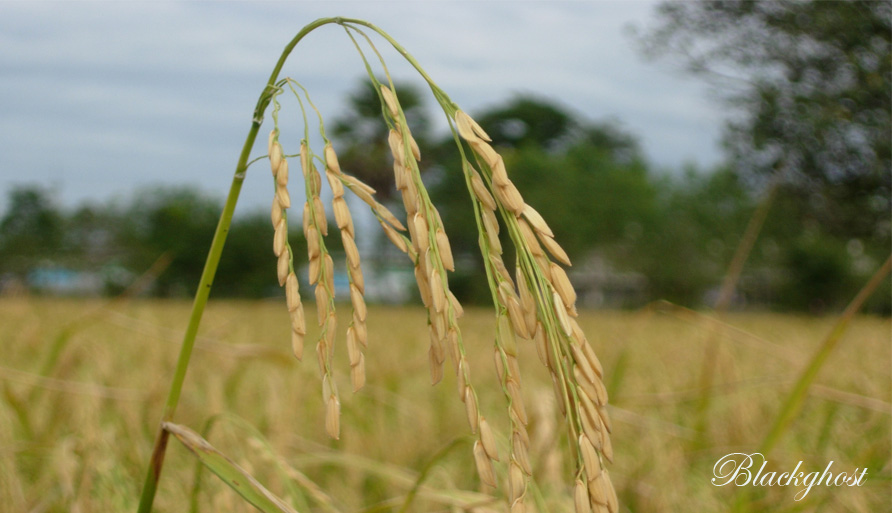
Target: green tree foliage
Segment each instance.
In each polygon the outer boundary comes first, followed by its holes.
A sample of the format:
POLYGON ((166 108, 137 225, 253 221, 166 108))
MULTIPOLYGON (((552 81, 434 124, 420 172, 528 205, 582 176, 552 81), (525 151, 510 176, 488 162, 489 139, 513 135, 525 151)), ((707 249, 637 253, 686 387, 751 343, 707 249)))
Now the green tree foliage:
POLYGON ((0 222, 0 274, 12 273, 22 278, 26 272, 42 259, 57 257, 63 245, 64 228, 65 222, 64 217, 55 204, 49 191, 37 186, 17 186, 10 191, 8 199, 8 209, 0 222))
MULTIPOLYGON (((175 296, 190 295, 198 283, 221 208, 219 201, 190 188, 157 188, 140 192, 125 216, 126 222, 122 224, 118 237, 127 250, 126 262, 131 270, 138 273, 146 269, 162 254, 169 253, 172 258, 171 263, 155 284, 154 293, 161 296, 175 296)), ((214 295, 257 297, 280 293, 275 274, 275 260, 272 254, 272 228, 266 213, 255 213, 245 216, 239 216, 233 222, 214 285, 214 295)), ((299 254, 304 251, 303 238, 296 235, 291 238, 293 250, 299 254)))
POLYGON ((735 108, 725 131, 725 145, 739 173, 752 184, 778 172, 784 180, 783 194, 799 197, 802 215, 820 222, 825 232, 838 237, 861 237, 875 240, 885 251, 888 247, 892 154, 892 56, 889 51, 892 34, 892 4, 886 1, 738 1, 667 2, 658 7, 659 26, 643 39, 651 54, 681 56, 690 71, 710 79, 721 96, 735 108))
POLYGON ((628 255, 628 264, 647 275, 651 295, 656 298, 666 299, 684 305, 699 305, 706 299, 709 291, 717 289, 727 268, 739 239, 755 206, 740 178, 726 167, 711 173, 702 173, 690 168, 680 177, 662 177, 655 209, 658 215, 635 242, 636 246, 628 255))

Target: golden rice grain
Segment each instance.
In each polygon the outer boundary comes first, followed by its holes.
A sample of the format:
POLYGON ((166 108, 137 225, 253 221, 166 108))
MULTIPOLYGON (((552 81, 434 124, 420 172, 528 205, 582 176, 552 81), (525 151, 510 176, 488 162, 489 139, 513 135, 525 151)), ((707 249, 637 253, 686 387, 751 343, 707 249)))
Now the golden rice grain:
POLYGON ((526 513, 525 503, 522 496, 514 501, 511 505, 510 509, 510 513, 526 513))
POLYGON ((283 159, 279 165, 275 174, 276 182, 279 187, 283 187, 287 186, 289 176, 288 163, 287 159, 283 159))
POLYGON ((508 375, 510 376, 520 384, 521 380, 521 375, 517 358, 516 356, 506 355, 506 359, 508 375))
POLYGON ((508 210, 512 211, 515 216, 520 216, 523 210, 525 204, 521 194, 514 184, 510 181, 505 185, 500 185, 495 188, 496 196, 508 210))
POLYGON ((569 344, 571 352, 576 363, 577 367, 580 371, 582 380, 592 383, 599 380, 590 362, 583 351, 581 345, 574 341, 569 344))
POLYGON ((279 256, 277 260, 277 277, 279 285, 283 286, 290 271, 290 265, 291 261, 290 252, 291 251, 285 250, 279 256))
POLYGON ((292 348, 292 352, 295 357, 299 361, 303 360, 302 359, 304 348, 304 341, 305 335, 296 331, 292 331, 291 336, 292 348))
POLYGON ((299 300, 297 303, 297 309, 290 311, 290 318, 292 331, 299 334, 304 335, 306 334, 306 326, 304 312, 303 308, 299 300))
POLYGON ((283 159, 283 154, 281 145, 275 140, 270 146, 269 158, 270 162, 271 169, 274 173, 277 169, 278 171, 279 166, 283 159))
POLYGON ((350 289, 351 302, 353 307, 354 315, 362 321, 365 321, 367 317, 367 310, 365 301, 363 295, 355 285, 351 284, 350 289))
POLYGON ((296 276, 293 272, 289 272, 286 276, 285 283, 286 301, 287 307, 289 312, 293 312, 300 307, 299 283, 296 276))
POLYGON ((345 229, 341 233, 341 237, 348 264, 351 267, 356 268, 360 267, 360 255, 354 239, 345 229))
POLYGON ((368 347, 368 340, 366 324, 362 320, 357 319, 354 314, 353 323, 353 327, 355 332, 356 340, 364 347, 368 347))
POLYGON ((513 281, 511 275, 506 268, 502 259, 498 254, 494 254, 490 253, 489 258, 490 262, 502 280, 508 284, 513 284, 513 281))
POLYGON ((569 337, 572 333, 572 329, 569 323, 569 319, 567 314, 566 307, 557 291, 553 291, 552 295, 554 310, 557 319, 563 333, 569 337))
POLYGON ((426 219, 422 216, 420 212, 416 212, 413 217, 414 230, 417 238, 416 243, 416 248, 420 253, 426 251, 430 246, 427 223, 426 219))
POLYGON ((535 344, 539 358, 543 365, 553 370, 549 363, 549 358, 548 354, 549 352, 547 340, 544 327, 541 322, 537 322, 533 340, 535 344))
POLYGON ((565 304, 571 306, 575 304, 577 297, 576 293, 565 271, 558 265, 553 262, 550 266, 553 285, 565 304))
POLYGON ((407 135, 411 152, 416 161, 420 161, 421 157, 420 150, 417 142, 411 134, 412 133, 407 133, 407 135))
POLYGON ((333 260, 330 254, 325 254, 323 258, 322 265, 322 275, 326 281, 327 290, 333 295, 335 290, 334 285, 334 269, 333 260))
POLYGON ((435 385, 441 381, 443 377, 443 366, 442 362, 438 362, 432 346, 429 350, 429 364, 431 379, 431 384, 435 385))
POLYGON ((561 246, 552 238, 546 235, 540 233, 540 240, 550 254, 554 256, 558 261, 568 266, 572 265, 568 256, 561 246))
POLYGON ((308 253, 308 257, 310 261, 317 260, 321 257, 321 251, 318 232, 315 226, 311 225, 307 228, 306 238, 308 253))
POLYGON ((499 461, 499 457, 496 443, 493 431, 489 424, 484 417, 481 416, 479 422, 480 440, 487 455, 492 461, 499 461))
POLYGON ((607 506, 610 513, 617 513, 618 509, 618 502, 615 490, 608 472, 605 471, 603 474, 604 478, 604 488, 607 493, 607 506))
POLYGON ((484 183, 478 172, 468 165, 471 171, 471 183, 473 192, 479 201, 489 210, 496 210, 496 202, 484 183))
POLYGON ((323 152, 327 170, 329 170, 333 173, 340 174, 341 170, 336 153, 332 147, 331 143, 327 143, 324 148, 323 152))
POLYGON ((479 423, 479 413, 478 411, 476 395, 470 387, 471 386, 466 386, 463 395, 466 408, 466 413, 470 429, 473 434, 478 433, 479 423))
POLYGON ((312 195, 318 196, 321 192, 321 177, 316 168, 314 164, 311 163, 308 171, 305 175, 305 180, 312 195))
POLYGON ((512 456, 528 476, 532 476, 532 469, 529 458, 529 446, 528 442, 524 440, 524 436, 517 431, 512 434, 512 456))
POLYGON ((379 203, 375 203, 373 207, 374 211, 383 219, 392 225, 396 229, 400 231, 405 231, 406 229, 404 225, 400 222, 392 212, 383 205, 379 203))
POLYGON ((382 96, 389 111, 391 115, 394 120, 400 120, 400 112, 399 105, 397 101, 396 97, 393 92, 389 87, 382 85, 380 88, 382 96))
POLYGON ((597 406, 598 413, 602 424, 604 428, 608 433, 612 433, 612 427, 610 419, 605 405, 597 406))
POLYGON ((507 355, 517 356, 517 346, 514 331, 511 326, 510 321, 505 315, 500 315, 498 319, 497 331, 501 348, 507 355))
POLYGON ((525 219, 516 219, 522 236, 531 253, 535 256, 544 256, 544 253, 533 231, 525 219))
POLYGON ((275 129, 271 130, 268 136, 268 154, 272 154, 273 150, 273 146, 276 141, 279 132, 277 128, 273 128, 275 129))
POLYGON ((310 259, 309 263, 308 280, 311 286, 317 283, 320 277, 321 265, 322 260, 320 256, 316 256, 318 257, 310 259))
POLYGON ((331 189, 334 198, 340 198, 344 196, 344 190, 343 185, 340 179, 333 173, 326 170, 326 177, 331 189))
POLYGON ((512 502, 516 501, 524 495, 526 488, 526 478, 523 471, 517 463, 512 460, 509 464, 509 500, 512 502))
POLYGON ((349 326, 346 332, 346 342, 348 358, 351 366, 358 365, 361 354, 362 354, 360 345, 356 337, 356 332, 354 326, 349 326))
POLYGON ((401 191, 406 189, 409 178, 406 170, 403 165, 399 162, 395 160, 393 167, 394 176, 396 188, 401 191))
POLYGON ((612 443, 608 434, 607 436, 606 430, 601 430, 601 438, 600 440, 602 445, 601 452, 604 457, 608 462, 613 463, 613 452, 612 443))
POLYGON ((278 187, 276 190, 276 197, 279 203, 282 208, 290 208, 291 204, 291 200, 287 187, 278 187))
POLYGON ((583 462, 586 474, 589 481, 597 478, 601 471, 600 461, 593 445, 585 433, 581 433, 578 438, 578 446, 583 459, 583 462))
POLYGON ((523 400, 521 389, 519 384, 514 378, 509 378, 506 383, 506 387, 510 398, 511 398, 511 408, 517 417, 521 424, 525 425, 528 423, 528 419, 523 400))
POLYGON ((591 503, 594 504, 606 506, 608 502, 608 493, 604 485, 607 474, 601 471, 594 479, 590 479, 588 483, 588 488, 591 503))
POLYGON ((353 386, 353 392, 355 393, 364 387, 366 381, 365 362, 364 356, 360 353, 360 359, 358 364, 351 367, 351 382, 353 386))
POLYGON ((530 339, 531 335, 528 329, 524 315, 524 313, 516 297, 509 297, 506 304, 508 310, 510 319, 515 332, 519 336, 524 339, 530 339))
POLYGON ((405 149, 402 137, 398 131, 390 130, 388 137, 388 143, 390 147, 392 155, 394 158, 395 162, 404 167, 405 165, 405 149))
POLYGON ((278 197, 274 196, 271 207, 271 218, 273 229, 277 226, 279 221, 283 218, 282 208, 278 201, 278 197))
POLYGON ((337 227, 342 230, 346 230, 352 236, 354 235, 352 229, 352 217, 349 212, 349 209, 344 198, 335 198, 333 201, 333 210, 337 227))
POLYGON ((323 285, 317 285, 315 289, 315 295, 317 311, 317 317, 318 323, 321 327, 328 318, 330 296, 323 285))
POLYGON ((380 223, 388 239, 401 251, 405 253, 408 249, 406 243, 405 238, 397 232, 390 226, 383 222, 380 223))
POLYGON ((443 287, 443 284, 439 274, 435 269, 431 269, 429 279, 431 298, 433 307, 436 312, 443 312, 445 308, 447 300, 443 287))
POLYGON ((506 369, 503 360, 503 353, 499 347, 493 347, 493 355, 494 363, 496 370, 496 374, 502 383, 506 378, 506 369))
POLYGON ((363 295, 365 291, 364 286, 364 277, 362 272, 359 267, 348 267, 348 274, 351 282, 363 295))
POLYGON ((445 360, 446 356, 446 350, 444 340, 436 330, 433 323, 429 327, 430 349, 437 362, 442 364, 445 360))
POLYGON ((365 193, 367 196, 376 193, 375 189, 360 180, 354 176, 342 172, 339 176, 340 176, 341 180, 347 184, 347 185, 354 193, 361 192, 365 193))
POLYGON ((308 232, 309 227, 313 226, 313 222, 311 209, 309 201, 304 203, 302 218, 303 231, 306 237, 308 232))
POLYGON ((490 168, 497 166, 501 156, 488 144, 479 139, 472 141, 468 141, 472 148, 483 160, 490 168))
POLYGON ((503 158, 498 154, 493 160, 491 164, 492 178, 492 182, 495 187, 503 187, 508 185, 511 183, 507 173, 503 158))
POLYGON ((482 213, 483 222, 488 243, 492 252, 496 254, 502 254, 502 247, 499 238, 499 225, 492 212, 488 210, 483 210, 482 213))
POLYGON ((279 220, 279 222, 275 229, 273 241, 273 251, 276 256, 279 257, 284 253, 287 242, 287 226, 284 218, 279 220))
POLYGON ((475 462, 479 476, 482 482, 492 487, 496 487, 497 485, 492 462, 488 457, 479 439, 474 444, 473 451, 475 462))
POLYGON ((318 196, 313 196, 313 207, 314 223, 323 236, 328 236, 328 226, 324 206, 321 200, 318 196))
POLYGON ((543 218, 532 206, 525 204, 523 209, 522 214, 528 221, 534 230, 553 238, 554 234, 543 218))
POLYGON ((461 110, 457 110, 455 115, 455 119, 460 135, 467 140, 470 139, 480 138, 486 141, 491 141, 491 139, 483 129, 471 117, 461 110))
POLYGON ((454 295, 450 289, 447 293, 448 298, 453 310, 456 319, 460 318, 464 315, 464 310, 461 304, 458 300, 454 295))
POLYGON ((575 513, 590 513, 591 509, 589 503, 589 499, 587 485, 582 482, 582 480, 577 479, 575 483, 574 499, 575 513))
POLYGON ((453 271, 455 270, 454 260, 449 240, 445 232, 442 228, 437 228, 435 236, 438 252, 443 266, 446 270, 453 271))
POLYGON ((339 421, 340 417, 340 404, 338 398, 334 395, 330 395, 327 401, 326 410, 326 418, 325 425, 327 434, 332 438, 336 440, 339 439, 339 429, 340 425, 339 421))

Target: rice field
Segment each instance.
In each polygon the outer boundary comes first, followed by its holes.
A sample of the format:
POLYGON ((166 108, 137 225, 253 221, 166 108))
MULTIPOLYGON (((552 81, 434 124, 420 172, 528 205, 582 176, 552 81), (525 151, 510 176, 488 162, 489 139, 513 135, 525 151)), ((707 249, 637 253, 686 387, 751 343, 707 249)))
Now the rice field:
MULTIPOLYGON (((892 421, 892 351, 889 318, 857 317, 811 387, 800 414, 768 457, 768 471, 821 470, 832 460, 834 472, 868 468, 861 486, 814 486, 801 501, 794 498, 805 486, 713 486, 714 466, 724 454, 756 452, 795 381, 836 319, 759 313, 727 314, 719 324, 704 314, 661 304, 638 312, 580 311, 579 321, 604 365, 616 463, 608 467, 623 511, 646 512, 785 511, 886 512, 892 500, 892 421), (711 346, 713 381, 704 389, 704 356, 711 346)), ((426 311, 420 307, 369 306, 365 388, 352 395, 342 326, 334 359, 341 400, 340 441, 327 437, 320 375, 312 352, 300 363, 291 356, 290 322, 282 302, 210 301, 175 421, 194 429, 300 512, 505 511, 506 458, 495 465, 500 488, 481 486, 470 449, 474 441, 449 363, 441 383, 430 386, 426 311)), ((190 302, 137 300, 112 302, 21 297, 0 299, 0 512, 135 511, 152 445, 190 306, 190 302)), ((573 511, 573 458, 548 373, 530 342, 518 341, 534 478, 527 510, 573 511)), ((250 511, 250 507, 211 473, 196 474, 196 458, 172 438, 155 503, 155 511, 250 511)), ((460 321, 481 412, 494 428, 501 455, 507 455, 509 420, 493 362, 494 314, 486 309, 469 309, 460 321)), ((319 334, 308 327, 308 345, 319 334)))

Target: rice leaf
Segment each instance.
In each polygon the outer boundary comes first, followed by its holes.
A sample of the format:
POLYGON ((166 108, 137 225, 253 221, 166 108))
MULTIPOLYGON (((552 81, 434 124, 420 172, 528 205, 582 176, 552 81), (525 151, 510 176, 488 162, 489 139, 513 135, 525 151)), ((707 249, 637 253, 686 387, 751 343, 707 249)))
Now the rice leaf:
POLYGON ((200 462, 219 477, 230 487, 248 502, 264 513, 298 513, 281 499, 274 495, 243 469, 216 449, 208 442, 198 434, 187 427, 165 421, 162 428, 172 434, 199 458, 200 462))

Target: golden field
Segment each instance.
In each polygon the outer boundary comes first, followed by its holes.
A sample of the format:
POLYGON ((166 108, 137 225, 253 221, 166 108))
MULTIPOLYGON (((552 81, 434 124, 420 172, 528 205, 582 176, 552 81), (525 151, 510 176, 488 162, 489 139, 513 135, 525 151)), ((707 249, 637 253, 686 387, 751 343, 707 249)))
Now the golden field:
MULTIPOLYGON (((800 502, 793 498, 803 487, 713 487, 713 465, 726 453, 755 453, 798 376, 834 324, 835 319, 760 313, 727 314, 720 324, 701 314, 665 305, 636 312, 582 311, 579 320, 604 365, 610 397, 615 463, 609 467, 624 512, 795 511, 886 512, 892 498, 892 420, 892 351, 889 318, 856 317, 821 371, 792 427, 768 456, 770 469, 790 471, 802 460, 802 469, 821 471, 832 460, 834 472, 868 468, 862 487, 815 486, 800 502), (705 348, 715 348, 714 381, 705 393, 701 380, 705 348)), ((341 440, 333 441, 325 435, 321 386, 310 334, 303 363, 291 357, 288 314, 282 302, 210 301, 175 421, 202 433, 213 444, 300 511, 355 512, 400 511, 411 488, 421 483, 407 511, 506 511, 503 491, 482 488, 474 468, 469 430, 452 371, 434 388, 428 374, 426 311, 419 307, 371 307, 368 315, 367 386, 350 394, 349 367, 342 341, 335 355, 341 378, 341 440)), ((118 301, 9 298, 0 302, 0 512, 90 512, 135 511, 152 445, 190 307, 189 301, 118 301)), ((548 375, 530 342, 519 349, 536 487, 529 505, 555 512, 572 511, 573 459, 548 375)), ((172 438, 155 503, 155 511, 250 511, 250 507, 209 472, 195 485, 196 459, 172 438)), ((494 315, 487 309, 469 309, 460 321, 482 412, 502 436, 508 424, 505 401, 493 370, 494 315)), ((504 457, 496 469, 504 483, 504 457)), ((500 439, 503 457, 508 440, 500 439)))

